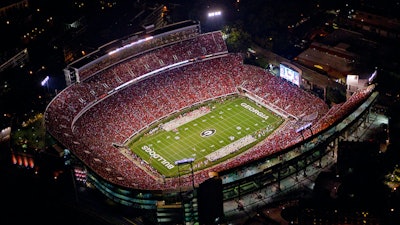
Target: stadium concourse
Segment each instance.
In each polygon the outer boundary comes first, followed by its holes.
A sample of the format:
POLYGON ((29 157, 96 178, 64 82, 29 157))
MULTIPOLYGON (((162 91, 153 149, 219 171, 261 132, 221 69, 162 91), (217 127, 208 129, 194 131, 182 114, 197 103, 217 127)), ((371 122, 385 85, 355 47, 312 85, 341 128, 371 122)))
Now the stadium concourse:
MULTIPOLYGON (((313 163, 304 170, 304 173, 294 174, 288 177, 282 181, 279 188, 276 186, 263 188, 254 193, 243 195, 239 198, 224 202, 224 210, 227 217, 239 224, 246 224, 246 221, 250 220, 254 217, 264 215, 282 225, 291 224, 294 222, 285 220, 281 215, 281 211, 293 204, 297 204, 296 200, 290 198, 287 200, 281 197, 297 191, 298 190, 308 190, 312 191, 315 184, 315 180, 321 171, 331 171, 333 166, 337 163, 337 150, 334 154, 324 156, 321 161, 313 163), (272 207, 266 207, 266 205, 270 205, 272 207), (273 200, 275 199, 280 199, 280 201, 273 200)), ((388 117, 378 112, 374 112, 369 114, 361 126, 356 126, 353 132, 348 134, 348 136, 344 138, 344 140, 354 142, 363 142, 372 140, 376 134, 374 131, 380 128, 384 124, 388 125, 388 117)), ((351 113, 349 117, 342 121, 342 123, 349 124, 356 117, 351 113)), ((387 146, 387 142, 380 144, 380 151, 385 153, 387 146)), ((256 173, 259 171, 247 171, 250 173, 256 173)), ((367 107, 361 104, 360 108, 365 108, 367 107)), ((301 192, 296 195, 304 195, 301 192)), ((249 168, 253 170, 258 168, 249 168)))
MULTIPOLYGON (((345 102, 329 108, 323 100, 278 77, 259 67, 244 64, 241 54, 229 53, 220 31, 201 34, 194 26, 172 30, 152 36, 148 36, 100 57, 79 68, 67 68, 66 73, 71 70, 76 79, 50 102, 45 113, 45 119, 48 132, 72 152, 73 156, 80 161, 88 172, 87 182, 107 183, 107 185, 93 184, 114 201, 140 208, 154 208, 160 197, 159 193, 178 191, 181 187, 191 188, 193 180, 196 186, 207 179, 210 172, 222 172, 241 168, 289 148, 325 130, 342 119, 352 110, 368 98, 374 88, 373 86, 358 91, 345 102), (245 96, 284 118, 285 123, 266 139, 237 157, 186 176, 178 177, 165 178, 133 153, 130 158, 125 156, 125 148, 119 148, 136 136, 142 134, 151 126, 176 113, 207 101, 237 95, 245 96), (307 124, 313 124, 301 133, 297 130, 307 124), (124 193, 134 198, 130 200, 123 197, 124 193)), ((224 182, 228 183, 242 179, 242 177, 227 177, 224 182)))

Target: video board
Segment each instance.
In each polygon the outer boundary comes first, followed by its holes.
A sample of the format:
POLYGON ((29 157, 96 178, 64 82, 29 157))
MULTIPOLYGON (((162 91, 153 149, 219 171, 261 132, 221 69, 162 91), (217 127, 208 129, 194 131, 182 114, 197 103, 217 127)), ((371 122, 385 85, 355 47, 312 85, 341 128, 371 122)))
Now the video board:
POLYGON ((301 72, 301 70, 295 67, 286 63, 280 63, 280 71, 279 76, 298 86, 300 86, 301 72))

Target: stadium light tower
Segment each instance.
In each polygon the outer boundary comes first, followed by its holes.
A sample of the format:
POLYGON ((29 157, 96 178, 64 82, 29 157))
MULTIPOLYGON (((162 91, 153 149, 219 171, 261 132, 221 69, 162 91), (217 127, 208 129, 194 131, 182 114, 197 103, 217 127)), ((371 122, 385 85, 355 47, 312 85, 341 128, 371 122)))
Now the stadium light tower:
POLYGON ((186 158, 179 160, 175 161, 175 165, 179 166, 178 167, 178 176, 179 186, 181 186, 180 183, 180 171, 179 169, 180 165, 190 164, 191 168, 192 184, 193 190, 194 188, 194 178, 193 167, 192 163, 193 163, 195 159, 193 158, 186 158))
POLYGON ((212 9, 207 11, 206 23, 205 27, 207 31, 209 31, 221 29, 223 22, 223 18, 222 11, 218 9, 212 9))
POLYGON ((46 87, 47 91, 47 94, 49 94, 49 78, 50 80, 49 76, 46 76, 41 82, 41 86, 44 87, 46 87))
MULTIPOLYGON (((179 166, 178 167, 178 174, 179 178, 178 179, 180 190, 179 195, 182 202, 183 208, 185 208, 186 203, 188 203, 192 206, 188 208, 190 209, 189 210, 190 218, 191 222, 194 222, 194 209, 192 203, 193 205, 193 199, 195 199, 195 193, 194 178, 193 165, 192 165, 195 159, 193 158, 186 158, 179 160, 175 161, 175 165, 179 166), (185 165, 190 163, 192 182, 192 195, 191 200, 188 200, 187 197, 185 199, 183 198, 182 193, 180 181, 180 168, 179 170, 180 165, 185 165)), ((185 222, 186 220, 186 212, 185 214, 185 222)), ((193 224, 195 223, 190 223, 193 224)))
POLYGON ((218 17, 222 15, 222 12, 219 10, 215 11, 212 11, 208 12, 208 16, 209 18, 212 17, 218 17))
POLYGON ((41 81, 41 85, 43 86, 47 85, 49 80, 49 76, 47 76, 41 81))
POLYGON ((304 141, 304 138, 303 131, 307 129, 309 129, 311 133, 311 136, 313 136, 313 131, 312 133, 311 127, 312 123, 310 123, 312 122, 308 123, 302 126, 295 131, 298 133, 300 133, 304 141))

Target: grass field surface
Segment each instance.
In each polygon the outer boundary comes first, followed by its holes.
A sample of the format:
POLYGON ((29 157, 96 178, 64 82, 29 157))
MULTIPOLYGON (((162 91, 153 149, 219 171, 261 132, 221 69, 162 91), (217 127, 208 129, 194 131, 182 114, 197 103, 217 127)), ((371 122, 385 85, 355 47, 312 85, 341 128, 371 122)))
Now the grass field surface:
POLYGON ((205 168, 228 159, 247 149, 246 146, 259 142, 276 129, 284 121, 281 117, 245 98, 240 97, 221 101, 215 101, 202 108, 202 110, 196 110, 197 117, 189 113, 184 114, 169 122, 176 125, 167 127, 167 124, 162 124, 156 129, 154 129, 128 145, 131 150, 146 162, 166 177, 170 177, 189 172, 191 168, 197 170, 205 168), (175 162, 184 159, 194 159, 192 163, 176 165, 175 162))

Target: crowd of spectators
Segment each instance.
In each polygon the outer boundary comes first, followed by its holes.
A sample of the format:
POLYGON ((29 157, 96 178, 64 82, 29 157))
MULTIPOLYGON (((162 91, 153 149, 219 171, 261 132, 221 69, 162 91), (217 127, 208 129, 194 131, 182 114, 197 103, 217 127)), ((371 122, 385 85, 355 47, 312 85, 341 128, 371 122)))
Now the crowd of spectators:
POLYGON ((112 43, 102 47, 98 50, 70 65, 71 68, 75 68, 78 72, 79 80, 83 81, 92 76, 95 75, 101 71, 106 69, 125 60, 161 47, 163 47, 182 41, 189 40, 198 36, 199 34, 199 26, 191 26, 188 28, 182 29, 172 32, 167 32, 152 36, 147 34, 145 35, 139 35, 122 40, 118 46, 111 47, 108 45, 115 45, 112 43), (74 64, 80 64, 80 60, 93 59, 86 64, 80 67, 74 64))
POLYGON ((265 104, 294 116, 286 119, 283 125, 259 144, 240 155, 223 163, 195 172, 193 177, 197 185, 207 179, 209 172, 217 172, 242 166, 287 148, 312 135, 325 129, 340 119, 361 102, 371 93, 372 88, 357 92, 346 102, 330 108, 319 98, 278 77, 259 67, 244 64, 240 54, 227 53, 227 48, 219 31, 204 34, 166 46, 142 53, 102 70, 82 81, 71 85, 58 94, 51 102, 46 110, 46 124, 49 132, 69 149, 88 167, 109 182, 128 188, 148 190, 177 190, 178 184, 188 187, 192 185, 192 176, 181 176, 179 182, 173 177, 166 179, 152 169, 150 165, 143 164, 138 157, 127 155, 125 149, 118 148, 133 136, 173 114, 203 102, 225 96, 239 94, 238 87, 242 87, 255 96, 262 98, 265 104), (125 88, 115 92, 110 92, 117 87, 136 78, 142 77, 151 72, 188 59, 185 65, 164 70, 133 83, 125 88), (312 127, 300 134, 295 131, 302 125, 302 118, 308 123, 312 120, 312 127))

